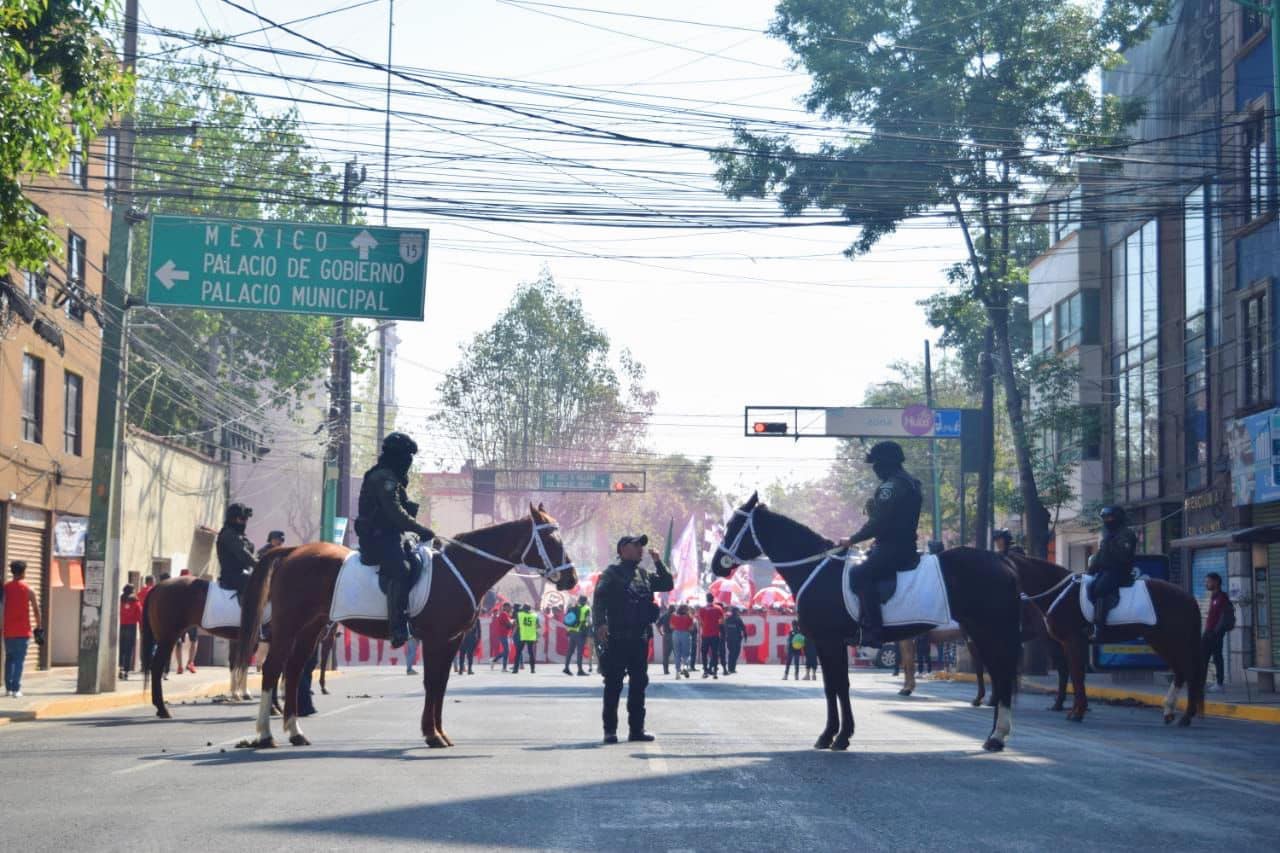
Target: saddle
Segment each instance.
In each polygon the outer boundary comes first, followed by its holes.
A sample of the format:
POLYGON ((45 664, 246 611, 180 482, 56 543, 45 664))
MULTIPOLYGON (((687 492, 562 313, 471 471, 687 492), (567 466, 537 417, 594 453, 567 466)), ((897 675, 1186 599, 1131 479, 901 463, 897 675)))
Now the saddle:
MULTIPOLYGON (((945 625, 951 621, 950 607, 938 557, 930 554, 920 557, 916 565, 895 573, 895 577, 877 584, 877 591, 881 596, 883 622, 886 627, 905 625, 934 626, 945 625)), ((853 621, 858 622, 861 614, 861 604, 852 586, 853 563, 850 559, 845 563, 843 588, 846 609, 853 621)))
MULTIPOLYGON (((1136 581, 1132 580, 1118 591, 1107 597, 1113 597, 1112 606, 1108 612, 1106 624, 1111 626, 1128 624, 1149 625, 1157 625, 1157 615, 1149 591, 1146 578, 1136 581)), ((1088 623, 1094 623, 1096 615, 1095 604, 1089 594, 1090 582, 1080 583, 1079 601, 1081 612, 1088 623)))
POLYGON ((916 561, 910 565, 901 567, 890 577, 882 579, 876 584, 876 591, 878 595, 879 602, 882 606, 888 602, 893 596, 897 590, 898 586, 898 579, 900 574, 914 570, 920 565, 919 556, 917 555, 916 561))

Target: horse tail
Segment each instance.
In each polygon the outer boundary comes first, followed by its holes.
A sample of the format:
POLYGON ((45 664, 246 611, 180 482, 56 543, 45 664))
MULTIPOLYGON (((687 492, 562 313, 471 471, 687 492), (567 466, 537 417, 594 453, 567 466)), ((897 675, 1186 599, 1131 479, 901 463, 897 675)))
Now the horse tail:
POLYGON ((239 670, 246 671, 257 645, 256 641, 261 624, 262 613, 266 603, 272 574, 279 562, 293 552, 294 547, 272 549, 264 554, 256 563, 253 571, 244 589, 240 594, 241 616, 237 659, 232 664, 239 670))
POLYGON ((141 624, 141 639, 140 658, 143 677, 143 690, 145 691, 148 685, 154 654, 155 638, 150 619, 150 612, 153 605, 154 595, 148 594, 144 600, 143 604, 141 624))

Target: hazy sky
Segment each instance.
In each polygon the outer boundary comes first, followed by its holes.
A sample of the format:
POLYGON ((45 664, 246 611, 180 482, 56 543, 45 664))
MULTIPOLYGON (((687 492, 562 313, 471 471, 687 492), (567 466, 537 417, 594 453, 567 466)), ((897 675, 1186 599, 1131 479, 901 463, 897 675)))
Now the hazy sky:
MULTIPOLYGON (((734 214, 735 206, 711 192, 713 166, 703 153, 554 136, 549 124, 480 106, 468 106, 412 82, 395 82, 390 223, 431 229, 426 323, 403 325, 397 389, 403 418, 413 422, 436 410, 439 375, 456 361, 459 344, 490 324, 520 282, 534 278, 545 263, 560 284, 579 293, 591 317, 647 367, 649 383, 660 395, 650 439, 656 451, 716 456, 716 482, 736 491, 822 472, 835 442, 743 438, 742 407, 747 404, 852 405, 895 359, 918 358, 929 331, 916 301, 945 285, 943 267, 962 256, 958 234, 933 221, 910 227, 855 262, 840 254, 855 235, 851 229, 827 226, 765 230, 611 228, 574 224, 461 220, 396 208, 539 204, 555 198, 654 215, 674 211, 679 224, 697 224, 696 210, 734 214)), ((501 89, 468 79, 451 84, 458 91, 613 132, 711 146, 730 141, 732 118, 824 124, 801 109, 807 78, 788 69, 786 47, 763 34, 775 5, 767 0, 651 1, 563 0, 559 7, 480 0, 397 0, 392 64, 433 72, 536 84, 537 91, 501 89), (562 87, 574 100, 546 95, 550 86, 562 87)), ((232 85, 264 95, 323 102, 301 106, 310 140, 337 164, 356 153, 369 170, 370 222, 381 222, 382 122, 381 111, 383 74, 296 55, 226 49, 232 85), (270 80, 268 72, 302 77, 307 83, 270 80)), ((387 0, 377 0, 293 26, 325 44, 381 63, 386 55, 387 0)), ((143 26, 188 32, 200 28, 240 34, 263 25, 220 0, 141 0, 143 26)), ((351 5, 358 0, 255 0, 258 12, 281 22, 351 5)), ((447 437, 417 429, 430 467, 457 468, 458 449, 447 437)), ((303 54, 320 49, 275 30, 243 36, 242 42, 303 54)), ((739 212, 759 217, 774 211, 774 203, 748 202, 739 212)), ((155 36, 144 36, 143 53, 156 48, 155 36)))

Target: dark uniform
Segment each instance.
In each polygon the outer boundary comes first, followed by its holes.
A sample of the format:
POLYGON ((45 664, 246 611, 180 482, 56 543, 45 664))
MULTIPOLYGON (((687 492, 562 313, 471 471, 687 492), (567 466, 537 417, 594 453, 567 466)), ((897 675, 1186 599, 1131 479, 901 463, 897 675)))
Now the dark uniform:
POLYGON ((1025 549, 1016 544, 1013 536, 1010 530, 1002 528, 994 531, 992 539, 993 550, 1002 555, 1026 555, 1025 549))
POLYGON ((1090 584, 1088 593, 1095 606, 1094 640, 1098 639, 1109 611, 1113 605, 1112 595, 1122 587, 1132 585, 1132 573, 1137 547, 1137 537, 1127 526, 1125 513, 1121 507, 1105 507, 1100 514, 1104 527, 1099 539, 1098 550, 1089 560, 1088 573, 1095 578, 1090 584))
POLYGON ((240 594, 244 591, 256 562, 254 545, 246 536, 246 520, 252 516, 252 509, 238 503, 228 506, 224 518, 224 525, 218 535, 216 542, 216 552, 220 569, 218 583, 222 587, 240 594))
MULTIPOLYGON (((656 573, 651 574, 640 568, 638 561, 620 560, 602 572, 595 589, 592 610, 595 630, 607 625, 607 642, 597 644, 600 656, 599 666, 604 682, 602 722, 606 740, 617 736, 618 706, 624 679, 629 678, 627 705, 630 740, 652 740, 644 733, 645 713, 645 692, 648 682, 647 668, 652 626, 660 611, 653 598, 653 593, 671 591, 675 580, 661 560, 655 561, 656 573)), ((649 541, 643 537, 624 537, 618 544, 634 543, 643 546, 649 541)))
POLYGON ((875 540, 866 560, 855 570, 853 585, 862 602, 862 642, 866 645, 878 645, 883 622, 877 587, 880 581, 894 576, 896 572, 914 568, 919 558, 916 548, 918 523, 922 505, 921 487, 919 481, 907 474, 902 466, 906 456, 896 442, 887 441, 876 444, 867 454, 866 461, 872 464, 881 482, 868 506, 868 521, 850 540, 854 544, 870 539, 875 540))
POLYGON ((408 473, 417 450, 417 444, 406 434, 395 432, 385 437, 377 464, 364 475, 358 501, 358 515, 355 525, 362 562, 368 565, 377 565, 387 595, 390 640, 392 647, 399 647, 408 640, 407 614, 410 568, 403 539, 404 534, 411 533, 424 540, 434 539, 434 532, 416 521, 418 506, 407 498, 408 473))

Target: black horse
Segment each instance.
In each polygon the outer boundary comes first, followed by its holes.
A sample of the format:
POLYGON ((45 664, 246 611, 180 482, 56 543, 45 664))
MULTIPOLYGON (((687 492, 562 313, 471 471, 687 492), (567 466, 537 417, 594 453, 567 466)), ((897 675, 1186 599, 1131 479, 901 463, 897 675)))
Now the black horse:
MULTIPOLYGON (((772 561, 796 597, 797 616, 806 634, 817 646, 827 703, 827 722, 814 747, 821 749, 847 750, 854 731, 849 685, 847 645, 855 645, 860 631, 844 606, 842 560, 839 556, 827 559, 835 544, 787 516, 771 511, 753 494, 731 519, 713 565, 715 574, 725 578, 741 563, 763 556, 772 561)), ((1012 700, 1021 645, 1019 592, 1015 575, 1003 559, 991 552, 964 547, 947 550, 939 558, 951 613, 977 647, 991 675, 995 711, 992 731, 983 746, 988 751, 1001 751, 1012 729, 1012 700)), ((887 626, 883 633, 886 643, 926 633, 933 625, 887 626)))

